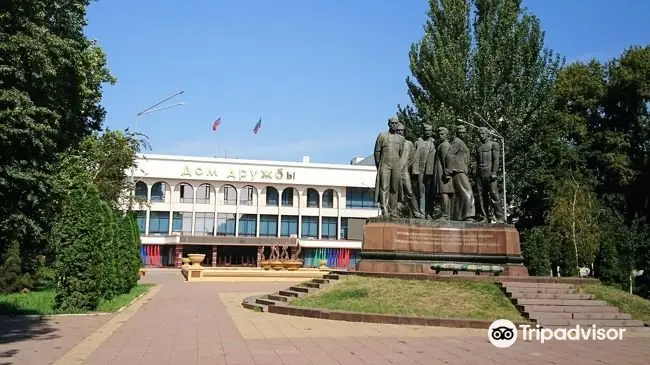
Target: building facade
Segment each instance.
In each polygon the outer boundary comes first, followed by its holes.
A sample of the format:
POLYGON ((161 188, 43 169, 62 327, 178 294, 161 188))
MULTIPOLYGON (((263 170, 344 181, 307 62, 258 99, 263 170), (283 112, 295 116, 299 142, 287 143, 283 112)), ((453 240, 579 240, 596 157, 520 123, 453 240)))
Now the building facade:
POLYGON ((189 253, 206 253, 206 266, 232 265, 257 266, 257 249, 261 246, 269 246, 277 243, 292 246, 298 240, 306 266, 316 266, 319 259, 328 259, 329 266, 350 267, 354 265, 361 246, 360 228, 367 217, 378 216, 379 210, 374 202, 375 166, 310 163, 307 157, 301 162, 270 161, 154 155, 142 155, 134 172, 136 204, 134 208, 141 233, 143 259, 147 265, 156 266, 178 265, 180 256, 189 253))

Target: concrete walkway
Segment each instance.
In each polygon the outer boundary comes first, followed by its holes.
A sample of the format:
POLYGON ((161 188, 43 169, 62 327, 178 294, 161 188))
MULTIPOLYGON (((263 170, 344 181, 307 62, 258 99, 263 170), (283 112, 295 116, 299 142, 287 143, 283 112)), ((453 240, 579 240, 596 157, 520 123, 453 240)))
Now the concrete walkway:
MULTIPOLYGON (((102 327, 75 347, 63 352, 52 352, 49 360, 33 358, 28 362, 17 361, 20 357, 9 357, 9 362, 0 356, 0 364, 45 364, 54 362, 66 353, 68 363, 129 365, 134 364, 254 364, 258 365, 301 364, 371 364, 375 365, 386 364, 499 364, 650 364, 650 338, 647 333, 633 334, 621 341, 556 341, 544 343, 519 341, 507 349, 497 349, 487 340, 487 330, 473 330, 342 322, 259 313, 243 309, 240 304, 243 297, 257 293, 266 293, 289 286, 287 282, 235 282, 185 283, 177 271, 150 271, 146 280, 162 285, 157 293, 140 304, 140 308, 124 315, 128 319, 106 318, 102 327)), ((40 346, 38 340, 27 340, 33 346, 40 346)))

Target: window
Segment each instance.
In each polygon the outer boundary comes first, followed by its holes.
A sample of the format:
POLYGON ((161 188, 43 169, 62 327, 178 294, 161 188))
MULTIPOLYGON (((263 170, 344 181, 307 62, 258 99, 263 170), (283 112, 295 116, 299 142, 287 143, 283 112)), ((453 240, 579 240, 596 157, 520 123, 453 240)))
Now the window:
POLYGON ((135 214, 135 218, 139 229, 139 233, 140 235, 144 235, 146 231, 146 211, 136 211, 135 214))
POLYGON ((259 237, 277 237, 278 231, 278 217, 274 215, 260 215, 260 224, 259 237))
POLYGON ((298 216, 292 216, 286 215, 288 216, 281 216, 281 229, 280 233, 281 237, 289 237, 292 235, 298 235, 298 216))
POLYGON ((152 186, 151 195, 151 201, 154 202, 164 202, 165 200, 165 195, 167 191, 167 184, 164 182, 157 182, 152 186))
POLYGON ((156 235, 160 235, 162 234, 167 235, 169 232, 169 212, 164 212, 156 211, 150 213, 149 226, 149 234, 156 235))
POLYGON ((348 218, 341 218, 340 237, 342 239, 348 239, 348 218))
POLYGON ((192 212, 173 212, 172 232, 180 233, 182 235, 191 235, 192 229, 192 212))
POLYGON ((272 187, 267 187, 266 190, 266 205, 269 206, 278 206, 278 194, 279 196, 277 189, 276 189, 272 187))
POLYGON ((219 213, 217 216, 217 236, 235 236, 235 215, 231 214, 219 213))
POLYGON ((255 205, 254 201, 255 193, 254 187, 250 186, 244 186, 240 194, 240 205, 255 205))
POLYGON ((215 216, 213 212, 195 212, 195 224, 194 235, 201 236, 214 236, 214 220, 215 216))
POLYGON ((178 187, 179 191, 179 202, 182 203, 193 203, 193 187, 190 185, 185 183, 181 183, 178 187))
POLYGON ((319 208, 319 195, 317 191, 313 189, 309 188, 308 190, 307 188, 307 207, 319 208))
POLYGON ((306 237, 314 238, 318 238, 318 230, 319 218, 312 216, 303 216, 302 221, 301 238, 308 238, 306 237))
POLYGON ((323 193, 322 202, 322 207, 325 208, 334 208, 334 191, 330 189, 328 189, 323 193))
POLYGON ((196 197, 196 203, 199 204, 209 204, 210 202, 211 190, 211 186, 208 184, 202 184, 197 188, 196 197))
POLYGON ((135 186, 135 197, 143 200, 147 200, 148 190, 148 189, 147 185, 143 182, 142 181, 138 181, 135 186))
POLYGON ((222 189, 223 189, 223 201, 225 205, 236 205, 237 200, 236 198, 237 194, 236 190, 233 186, 229 185, 225 185, 222 189))
POLYGON ((335 217, 322 217, 322 231, 321 235, 322 239, 336 239, 337 237, 337 218, 335 217))
POLYGON ((346 207, 349 208, 376 209, 377 205, 374 201, 374 195, 373 190, 368 188, 348 187, 346 190, 346 207))
POLYGON ((294 204, 294 189, 292 188, 286 188, 282 193, 281 202, 282 206, 292 207, 294 204))
POLYGON ((238 235, 245 237, 256 237, 256 215, 250 214, 243 214, 239 220, 238 235))

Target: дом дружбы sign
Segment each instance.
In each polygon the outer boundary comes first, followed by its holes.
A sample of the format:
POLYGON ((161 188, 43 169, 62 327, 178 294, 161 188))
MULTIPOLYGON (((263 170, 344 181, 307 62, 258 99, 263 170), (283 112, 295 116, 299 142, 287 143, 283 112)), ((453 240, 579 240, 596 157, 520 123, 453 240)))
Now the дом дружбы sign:
POLYGON ((295 180, 296 172, 283 169, 284 168, 265 168, 261 169, 257 168, 245 168, 235 169, 231 168, 223 169, 219 169, 215 167, 191 167, 187 165, 182 168, 181 177, 196 178, 223 178, 233 180, 256 181, 274 180, 279 181, 291 181, 295 180))

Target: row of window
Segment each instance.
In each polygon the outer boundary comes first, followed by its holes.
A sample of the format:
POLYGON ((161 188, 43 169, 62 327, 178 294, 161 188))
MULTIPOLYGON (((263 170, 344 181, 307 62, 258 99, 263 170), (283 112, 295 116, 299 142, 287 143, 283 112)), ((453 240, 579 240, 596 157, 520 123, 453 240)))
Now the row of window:
MULTIPOLYGON (((236 214, 218 213, 216 217, 216 231, 215 227, 215 214, 211 212, 195 212, 194 235, 199 236, 235 236, 236 224, 236 214)), ((278 228, 281 237, 289 237, 293 235, 298 235, 298 216, 282 215, 278 221, 278 215, 260 215, 259 226, 259 237, 278 237, 278 228)), ((322 217, 322 223, 319 228, 319 217, 313 216, 302 216, 301 227, 301 238, 318 238, 320 228, 322 239, 337 239, 337 217, 322 217)), ((169 212, 151 211, 149 222, 149 235, 165 235, 169 234, 170 222, 169 212)), ((192 235, 192 212, 173 212, 171 224, 172 232, 184 235, 192 235)), ((247 237, 256 237, 257 223, 256 215, 248 214, 242 214, 239 220, 237 230, 238 236, 247 237)), ((146 212, 140 211, 135 214, 140 231, 145 233, 146 212)), ((348 218, 341 218, 340 234, 342 239, 347 239, 348 218)))
MULTIPOLYGON (((185 203, 210 204, 212 186, 208 184, 203 184, 197 187, 196 200, 194 198, 194 188, 186 183, 180 183, 176 188, 179 192, 179 203, 185 203)), ((373 189, 368 188, 348 187, 346 191, 346 208, 376 208, 377 204, 374 201, 373 189)), ((294 206, 294 188, 287 188, 283 190, 281 196, 275 187, 266 187, 266 206, 280 206, 290 207, 294 206)), ((166 202, 166 192, 171 191, 167 183, 163 182, 152 184, 150 202, 166 202)), ((239 205, 256 205, 257 191, 254 186, 243 186, 239 198, 239 205)), ((224 205, 237 205, 237 189, 231 185, 224 185, 221 189, 224 205)), ((319 193, 314 189, 310 187, 307 191, 307 207, 314 208, 319 208, 319 193)), ((323 192, 321 208, 335 208, 334 201, 334 192, 331 188, 323 192)), ((136 182, 135 196, 146 201, 148 197, 148 187, 143 181, 136 182)))

